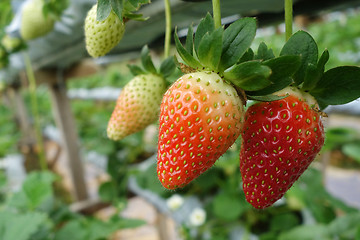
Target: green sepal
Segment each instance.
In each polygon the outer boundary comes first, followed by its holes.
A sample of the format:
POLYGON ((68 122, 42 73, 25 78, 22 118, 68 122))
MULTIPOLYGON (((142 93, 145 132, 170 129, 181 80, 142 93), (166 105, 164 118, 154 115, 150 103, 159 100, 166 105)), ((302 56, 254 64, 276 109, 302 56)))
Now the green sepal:
POLYGON ((280 52, 280 56, 291 55, 301 55, 301 64, 298 70, 294 76, 294 80, 296 85, 300 85, 304 80, 306 72, 307 67, 311 64, 317 65, 318 55, 318 49, 317 45, 315 41, 310 34, 304 31, 299 31, 292 35, 286 43, 280 52))
POLYGON ((258 96, 253 96, 247 95, 248 99, 250 100, 254 100, 262 102, 268 102, 280 100, 286 98, 287 96, 268 95, 258 96))
POLYGON ((149 49, 147 45, 146 45, 142 48, 141 55, 141 61, 143 66, 146 71, 157 74, 157 71, 155 67, 151 58, 149 49))
POLYGON ((201 20, 196 30, 194 38, 194 47, 196 52, 198 53, 198 48, 203 37, 206 33, 212 33, 215 29, 214 21, 212 17, 208 12, 206 16, 206 17, 201 20))
POLYGON ((152 2, 149 0, 127 0, 125 1, 124 10, 127 12, 131 12, 138 11, 142 5, 149 4, 152 2))
POLYGON ((185 46, 185 48, 189 54, 193 56, 194 47, 193 38, 193 27, 191 24, 190 27, 189 26, 188 30, 185 46))
POLYGON ((258 61, 252 61, 250 62, 246 62, 236 65, 226 72, 224 72, 224 78, 234 84, 234 85, 239 87, 246 91, 255 91, 263 88, 270 85, 272 83, 268 79, 271 73, 271 69, 267 66, 263 65, 258 61))
POLYGON ((261 60, 265 61, 270 59, 275 58, 275 56, 272 49, 269 49, 267 45, 263 42, 262 41, 259 45, 257 52, 256 56, 255 54, 255 59, 260 60, 261 60))
POLYGON ((223 39, 223 50, 219 66, 219 70, 223 71, 230 67, 239 61, 239 60, 247 50, 250 46, 255 36, 256 32, 256 20, 253 18, 242 18, 232 23, 229 27, 225 29, 223 39))
POLYGON ((254 53, 252 49, 250 47, 243 55, 240 59, 237 64, 244 62, 251 61, 255 60, 254 59, 254 53))
POLYGON ((162 74, 165 78, 171 76, 169 75, 173 74, 176 68, 176 65, 174 61, 174 57, 172 56, 170 56, 163 61, 160 66, 160 74, 162 74))
POLYGON ((130 64, 127 65, 127 66, 132 74, 135 76, 142 74, 144 74, 147 72, 143 70, 143 69, 136 65, 130 64))
POLYGON ((222 27, 215 30, 211 33, 207 32, 202 38, 199 44, 198 49, 198 57, 201 63, 215 71, 217 70, 220 61, 222 50, 222 39, 224 30, 222 27))
POLYGON ((318 102, 321 102, 323 106, 330 105, 334 105, 345 104, 354 100, 360 97, 360 68, 355 66, 342 66, 333 68, 325 72, 314 88, 309 93, 316 98, 318 102))
POLYGON ((111 2, 108 0, 98 0, 97 7, 97 17, 96 15, 97 21, 102 21, 106 19, 109 15, 112 9, 111 2))
POLYGON ((125 13, 122 15, 124 15, 124 19, 125 18, 137 21, 145 21, 149 19, 149 17, 144 18, 143 15, 143 14, 126 13, 125 13))
POLYGON ((308 91, 312 89, 316 86, 317 81, 319 80, 321 76, 316 65, 309 63, 306 69, 305 75, 304 77, 304 81, 302 85, 301 90, 306 91, 308 91))
POLYGON ((305 76, 303 84, 301 88, 304 91, 309 91, 313 89, 322 76, 324 72, 325 68, 325 65, 329 59, 329 54, 328 50, 325 50, 321 56, 316 66, 315 65, 310 63, 307 68, 305 74, 305 76))
POLYGON ((110 0, 112 9, 117 16, 118 16, 121 21, 123 20, 123 16, 124 4, 125 0, 110 0))
POLYGON ((182 45, 178 37, 177 32, 175 29, 174 37, 175 45, 178 53, 184 62, 189 66, 193 68, 202 68, 202 66, 199 61, 194 58, 182 45))
POLYGON ((301 56, 281 56, 279 57, 270 59, 261 63, 267 66, 273 71, 269 78, 271 84, 267 87, 258 91, 247 93, 250 95, 258 96, 267 95, 271 94, 284 88, 290 85, 293 81, 292 76, 296 73, 300 66, 301 62, 301 56))

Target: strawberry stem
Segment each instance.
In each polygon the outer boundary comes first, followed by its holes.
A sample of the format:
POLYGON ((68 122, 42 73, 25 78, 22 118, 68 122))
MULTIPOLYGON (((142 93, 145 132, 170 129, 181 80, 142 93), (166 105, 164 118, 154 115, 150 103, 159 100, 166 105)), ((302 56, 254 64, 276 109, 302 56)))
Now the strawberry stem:
POLYGON ((40 166, 43 171, 47 170, 47 166, 44 149, 44 145, 41 130, 40 117, 39 115, 38 104, 36 96, 36 82, 30 59, 28 54, 24 53, 25 64, 26 66, 26 71, 29 83, 30 101, 32 114, 34 118, 35 131, 36 139, 38 147, 38 154, 40 166))
POLYGON ((171 10, 170 1, 168 0, 164 0, 165 6, 165 10, 166 26, 165 33, 164 52, 164 56, 165 58, 169 57, 170 51, 171 37, 172 23, 171 14, 171 10))
POLYGON ((214 20, 215 28, 216 29, 220 27, 221 27, 221 15, 220 0, 212 0, 213 10, 213 16, 214 20))
POLYGON ((292 36, 293 20, 293 1, 291 0, 285 0, 285 31, 286 41, 292 36))

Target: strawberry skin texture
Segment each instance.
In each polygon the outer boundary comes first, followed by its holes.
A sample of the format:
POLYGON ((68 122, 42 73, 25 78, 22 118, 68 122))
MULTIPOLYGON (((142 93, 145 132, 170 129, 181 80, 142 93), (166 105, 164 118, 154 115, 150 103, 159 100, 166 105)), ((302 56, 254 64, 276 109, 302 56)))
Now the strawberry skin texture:
POLYGON ((111 11, 109 15, 105 20, 101 21, 96 21, 97 11, 97 5, 95 4, 89 11, 85 20, 84 29, 85 27, 85 38, 86 48, 90 56, 96 58, 102 56, 106 54, 118 44, 122 38, 125 30, 125 26, 124 22, 120 20, 114 12, 115 11, 111 11))
POLYGON ((324 143, 324 129, 320 118, 320 114, 314 109, 314 105, 309 105, 304 99, 300 99, 296 96, 291 95, 283 99, 271 102, 259 103, 253 105, 247 110, 242 134, 242 145, 240 153, 240 169, 243 181, 243 187, 247 201, 256 208, 261 209, 271 206, 276 201, 282 197, 286 192, 307 168, 317 155, 324 143))
POLYGON ((158 154, 158 158, 157 169, 158 177, 163 186, 168 189, 175 189, 179 187, 183 187, 193 180, 212 166, 219 157, 233 144, 240 134, 244 112, 243 105, 234 88, 223 81, 218 74, 211 72, 197 72, 184 75, 180 78, 167 90, 162 101, 160 112, 158 154))
POLYGON ((108 137, 113 140, 120 140, 129 135, 141 130, 158 119, 160 106, 163 95, 166 89, 166 84, 163 78, 154 74, 143 74, 135 77, 128 83, 126 85, 121 92, 117 100, 115 108, 108 123, 107 132, 108 137))

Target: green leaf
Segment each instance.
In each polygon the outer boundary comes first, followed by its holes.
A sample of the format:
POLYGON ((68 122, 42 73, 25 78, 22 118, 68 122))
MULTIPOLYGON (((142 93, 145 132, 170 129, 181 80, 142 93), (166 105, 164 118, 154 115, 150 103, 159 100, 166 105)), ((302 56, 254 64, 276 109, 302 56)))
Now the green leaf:
POLYGON ((330 56, 329 57, 329 52, 326 48, 322 54, 318 62, 317 66, 319 70, 323 73, 325 68, 325 66, 328 61, 330 56))
POLYGON ((239 196, 232 194, 223 193, 216 195, 216 196, 213 202, 213 210, 215 215, 219 218, 223 220, 229 221, 233 221, 239 218, 239 217, 246 209, 246 205, 244 204, 239 196))
POLYGON ((359 226, 360 218, 360 213, 358 212, 353 212, 355 213, 351 213, 344 216, 339 217, 334 220, 329 224, 328 229, 329 233, 334 236, 334 239, 338 237, 344 233, 350 230, 351 232, 351 230, 355 232, 359 226))
POLYGON ((126 15, 127 14, 134 11, 138 11, 142 5, 148 4, 152 1, 148 0, 126 0, 124 6, 125 6, 124 9, 126 11, 126 15))
POLYGON ((23 214, 18 214, 13 212, 7 211, 0 211, 0 240, 28 240, 32 234, 34 234, 39 228, 39 227, 47 221, 47 217, 46 214, 35 212, 30 212, 23 214))
POLYGON ((141 226, 147 223, 143 220, 137 219, 121 218, 120 218, 115 221, 117 221, 117 225, 118 229, 136 228, 141 226))
POLYGON ((316 65, 309 63, 306 69, 304 80, 303 84, 301 88, 304 91, 309 91, 315 87, 317 83, 321 76, 321 74, 316 65))
POLYGON ((32 173, 28 175, 22 187, 23 192, 26 194, 28 205, 30 209, 34 209, 38 207, 46 200, 53 196, 52 183, 56 180, 55 175, 50 172, 32 172, 32 173))
POLYGON ((174 37, 176 48, 178 53, 184 62, 189 66, 193 68, 202 68, 202 65, 184 48, 181 43, 178 37, 177 32, 175 29, 174 37))
POLYGON ((312 95, 320 102, 327 105, 335 105, 344 104, 352 101, 360 97, 360 68, 353 66, 340 66, 326 71, 313 90, 310 91, 311 95, 312 95))
POLYGON ((253 61, 254 59, 254 53, 252 49, 250 48, 248 48, 248 49, 243 55, 240 59, 237 64, 249 61, 253 61))
POLYGON ((97 21, 102 21, 106 19, 109 15, 112 9, 111 7, 111 3, 107 0, 98 0, 97 9, 97 21))
POLYGON ((223 71, 230 67, 239 61, 242 56, 250 46, 255 36, 256 32, 256 20, 253 18, 243 18, 238 20, 233 23, 224 31, 223 42, 223 50, 221 59, 220 64, 220 70, 223 71))
POLYGON ((271 73, 271 69, 268 67, 263 65, 257 61, 252 61, 250 62, 246 62, 236 65, 228 71, 224 73, 225 79, 229 80, 235 85, 247 91, 253 91, 261 89, 271 84, 271 83, 268 79, 271 73))
POLYGON ((193 34, 193 27, 191 24, 190 27, 188 29, 187 37, 186 39, 185 48, 187 51, 188 52, 193 56, 194 47, 193 38, 194 37, 193 34))
POLYGON ((127 66, 132 74, 135 76, 143 74, 147 73, 142 69, 142 68, 136 65, 130 64, 127 65, 127 66))
POLYGON ((212 33, 215 29, 214 21, 212 17, 208 12, 206 16, 206 17, 201 20, 196 30, 195 35, 194 43, 195 51, 198 52, 198 48, 203 37, 206 33, 212 33))
POLYGON ((109 181, 101 184, 99 188, 99 195, 101 200, 105 202, 115 202, 117 197, 117 191, 116 186, 113 181, 109 181))
POLYGON ((169 75, 173 74, 176 68, 175 62, 174 61, 174 57, 170 56, 163 61, 160 66, 160 72, 165 78, 171 76, 169 75))
POLYGON ((325 65, 329 59, 329 54, 328 50, 325 50, 321 56, 316 66, 314 64, 310 63, 309 63, 305 73, 305 77, 304 82, 301 89, 304 91, 309 91, 313 89, 321 78, 323 76, 325 68, 325 65))
POLYGON ((117 16, 118 16, 121 21, 123 21, 123 17, 124 1, 126 0, 110 0, 112 9, 117 16))
POLYGON ((270 225, 270 229, 273 231, 285 231, 289 229, 291 229, 298 225, 299 225, 300 221, 299 217, 294 214, 295 213, 282 213, 284 214, 279 214, 274 216, 271 220, 270 225))
POLYGON ((56 232, 54 240, 68 240, 69 238, 69 236, 71 236, 71 240, 87 240, 87 230, 82 223, 81 220, 74 220, 67 222, 65 226, 63 226, 60 230, 56 232))
POLYGON ((350 157, 359 162, 360 162, 360 142, 358 141, 356 142, 345 144, 342 148, 342 152, 346 155, 350 157))
POLYGON ((294 76, 295 84, 299 85, 304 81, 306 69, 309 63, 316 65, 318 58, 318 48, 316 43, 310 34, 306 32, 302 31, 298 31, 288 40, 280 52, 280 56, 289 55, 301 55, 301 64, 299 69, 294 76))
POLYGON ((281 57, 274 58, 263 62, 262 64, 267 66, 271 68, 272 73, 269 78, 272 84, 265 88, 258 91, 252 92, 248 92, 249 95, 256 96, 268 95, 278 91, 290 85, 293 81, 291 77, 299 68, 301 63, 301 59, 300 56, 279 56, 281 57))
POLYGON ((259 101, 262 102, 268 102, 275 101, 286 98, 287 96, 268 95, 259 96, 255 96, 247 95, 248 99, 253 100, 259 101))
POLYGON ((142 64, 146 71, 157 74, 157 71, 154 65, 150 55, 149 49, 147 45, 146 45, 142 48, 141 55, 141 60, 142 64))
POLYGON ((280 235, 278 239, 281 240, 313 240, 317 239, 326 240, 330 240, 333 238, 330 238, 326 225, 320 224, 315 224, 313 225, 302 225, 298 227, 291 229, 291 230, 281 234, 280 235))
POLYGON ((261 60, 265 61, 271 59, 275 57, 274 53, 273 53, 272 49, 268 49, 267 45, 263 42, 261 42, 258 48, 257 54, 255 55, 255 59, 261 60))
POLYGON ((223 28, 219 28, 217 29, 211 33, 206 33, 201 40, 198 47, 198 57, 201 63, 206 66, 211 68, 211 69, 216 71, 221 57, 222 50, 222 46, 223 28))

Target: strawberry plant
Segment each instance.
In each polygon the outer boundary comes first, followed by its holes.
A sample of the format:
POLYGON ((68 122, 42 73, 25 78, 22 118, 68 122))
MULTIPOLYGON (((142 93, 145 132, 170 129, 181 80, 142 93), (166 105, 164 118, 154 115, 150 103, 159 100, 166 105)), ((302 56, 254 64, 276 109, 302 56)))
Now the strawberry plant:
POLYGON ((125 29, 125 22, 131 19, 141 21, 145 20, 141 14, 132 13, 138 10, 142 4, 146 4, 150 2, 149 0, 119 1, 121 0, 99 0, 89 11, 86 17, 84 25, 85 31, 85 38, 86 48, 89 54, 90 55, 95 58, 105 55, 119 43, 123 36, 125 29))

